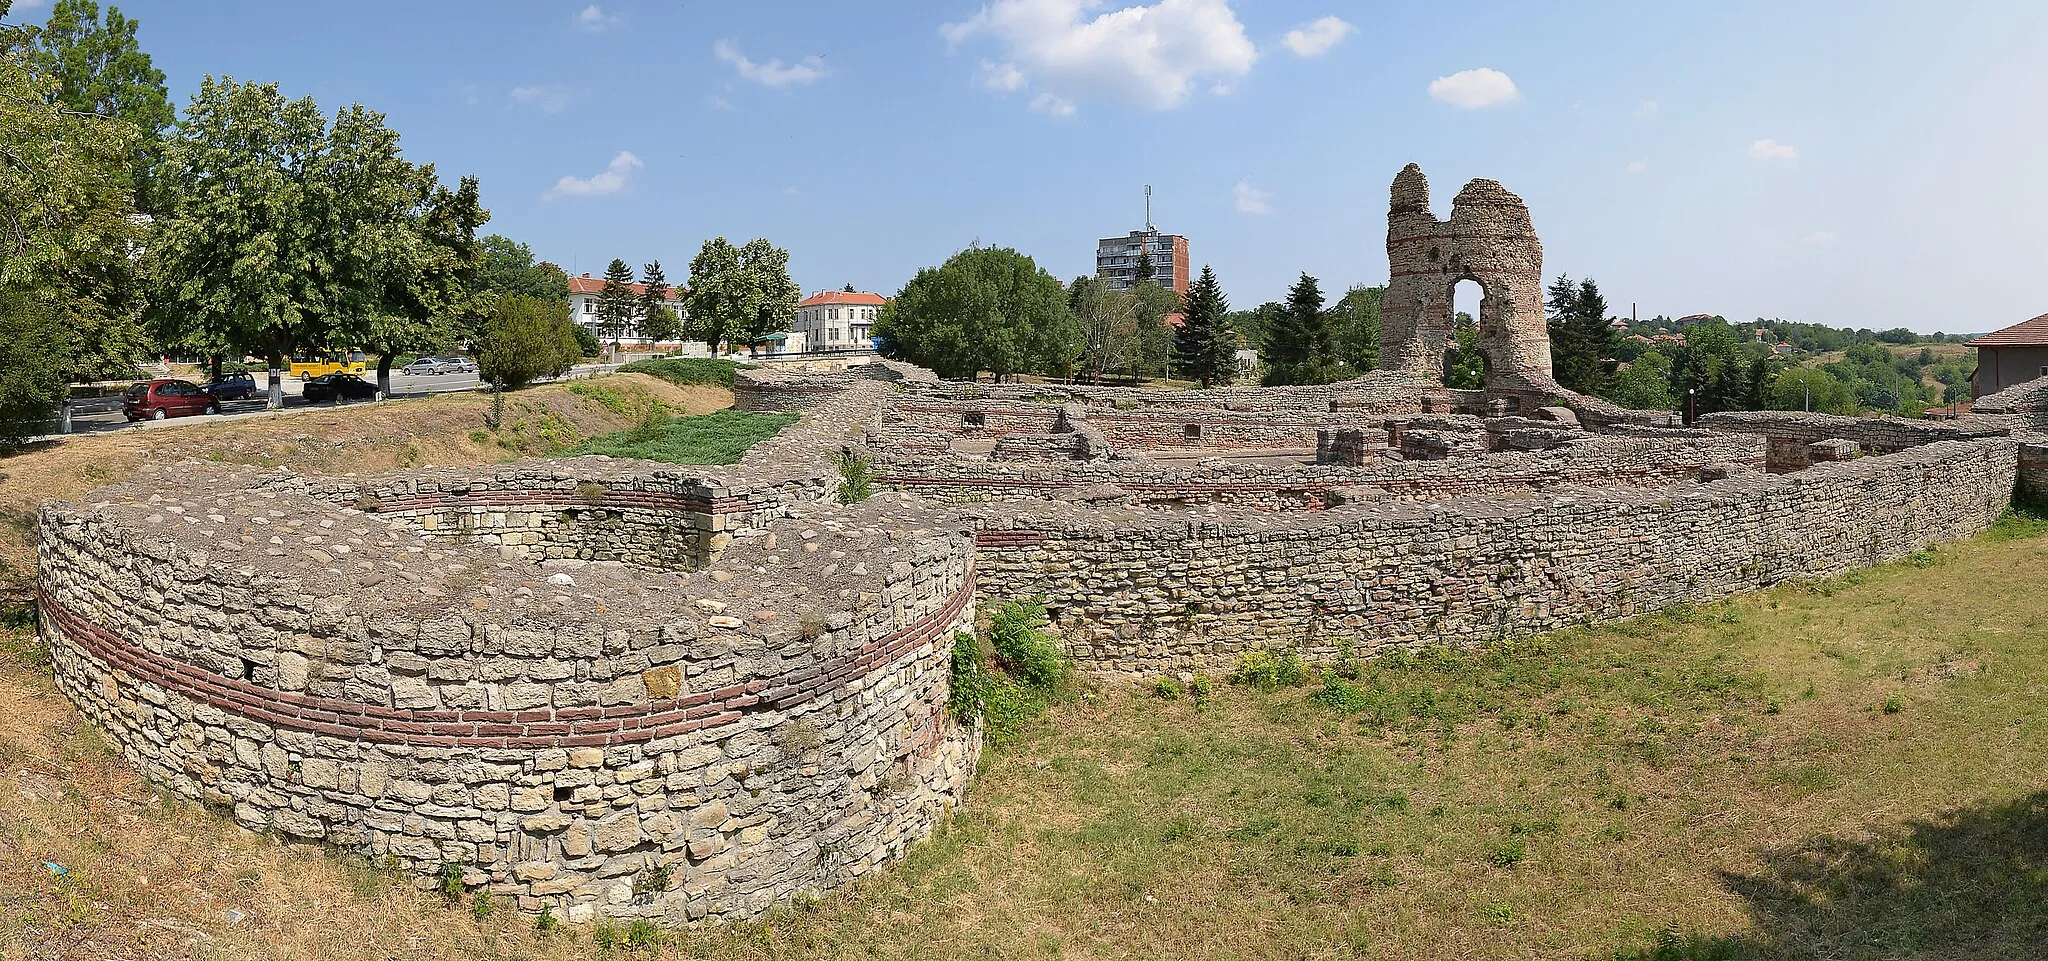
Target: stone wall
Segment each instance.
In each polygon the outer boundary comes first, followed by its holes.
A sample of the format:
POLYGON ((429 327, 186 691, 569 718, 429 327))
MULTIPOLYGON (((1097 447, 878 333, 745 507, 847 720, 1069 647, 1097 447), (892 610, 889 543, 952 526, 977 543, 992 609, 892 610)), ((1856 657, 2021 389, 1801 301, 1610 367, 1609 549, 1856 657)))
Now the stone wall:
POLYGON ((2004 426, 1974 420, 1944 421, 1912 420, 1887 416, 1853 417, 1804 412, 1758 411, 1709 413, 1696 419, 1696 425, 1711 430, 1752 434, 1769 438, 1768 469, 1774 472, 1801 471, 1816 462, 1812 445, 1821 441, 1846 440, 1855 442, 1863 454, 1890 453, 1944 440, 1971 439, 2006 434, 2004 426))
POLYGON ((1328 662, 1347 649, 1363 655, 1391 646, 1476 642, 1718 598, 1793 577, 1822 576, 1890 559, 1985 529, 2011 501, 2018 445, 2003 439, 1936 444, 1899 454, 1821 466, 1793 475, 1743 474, 1684 493, 1618 490, 1511 500, 1473 500, 1347 508, 1314 514, 1208 517, 1037 505, 1014 513, 1000 505, 980 510, 979 590, 984 597, 1043 595, 1077 658, 1090 671, 1124 674, 1227 670, 1238 652, 1292 645, 1312 660, 1328 662))
MULTIPOLYGON (((550 905, 563 918, 646 917, 670 921, 751 916, 800 892, 825 890, 897 856, 961 799, 979 737, 945 716, 952 636, 973 626, 972 556, 966 540, 942 527, 916 527, 921 509, 885 498, 825 517, 776 521, 696 574, 563 557, 538 564, 474 542, 420 536, 409 521, 337 505, 337 486, 184 465, 172 485, 147 478, 99 493, 94 505, 46 504, 41 517, 39 629, 53 652, 58 686, 154 781, 228 812, 249 828, 337 844, 432 877, 448 865, 530 912, 550 905)), ((362 484, 395 501, 404 482, 362 484)))

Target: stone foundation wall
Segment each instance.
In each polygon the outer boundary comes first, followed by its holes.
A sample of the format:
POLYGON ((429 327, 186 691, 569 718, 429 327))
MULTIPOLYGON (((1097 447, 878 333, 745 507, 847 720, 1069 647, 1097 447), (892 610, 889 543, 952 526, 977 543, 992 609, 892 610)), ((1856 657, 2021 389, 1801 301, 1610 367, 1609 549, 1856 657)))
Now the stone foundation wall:
POLYGON ((334 488, 191 468, 173 496, 114 496, 91 507, 49 503, 41 515, 39 632, 51 648, 58 686, 152 780, 231 814, 246 827, 340 845, 431 878, 448 866, 530 912, 550 905, 561 918, 646 917, 670 922, 754 915, 801 892, 826 890, 898 856, 961 799, 978 751, 978 734, 946 717, 952 637, 973 627, 972 551, 963 537, 930 526, 905 539, 875 522, 916 518, 917 509, 886 505, 738 543, 704 574, 682 574, 579 561, 538 565, 471 544, 420 536, 395 519, 334 506, 334 488))
POLYGON ((1743 474, 1684 493, 1614 490, 1564 497, 1373 506, 1253 520, 1035 506, 1027 511, 986 508, 977 542, 982 597, 1044 595, 1079 662, 1091 671, 1133 675, 1186 670, 1225 671, 1243 650, 1293 645, 1313 660, 1328 662, 1346 648, 1363 655, 1391 646, 1478 642, 1713 599, 1794 577, 1829 575, 1977 533, 1995 520, 2011 501, 2019 446, 2003 439, 1938 443, 1901 454, 1823 465, 1795 475, 1743 474))

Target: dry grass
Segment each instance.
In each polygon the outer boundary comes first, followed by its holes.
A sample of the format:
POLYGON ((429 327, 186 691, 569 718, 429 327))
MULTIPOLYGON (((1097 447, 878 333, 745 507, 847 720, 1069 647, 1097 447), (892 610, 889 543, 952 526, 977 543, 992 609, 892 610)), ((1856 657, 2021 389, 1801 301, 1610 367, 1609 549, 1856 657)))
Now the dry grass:
POLYGON ((0 599, 25 597, 33 560, 27 541, 37 503, 48 498, 74 498, 91 489, 127 477, 146 464, 172 462, 189 458, 267 467, 284 466, 306 473, 374 472, 421 465, 468 465, 562 451, 590 437, 635 426, 657 407, 676 416, 700 414, 730 406, 730 391, 714 386, 679 386, 645 375, 621 374, 509 393, 500 430, 485 429, 491 405, 488 395, 465 393, 223 421, 197 417, 143 429, 79 436, 0 460, 0 599))
POLYGON ((31 649, 0 664, 0 957, 257 959, 914 958, 1384 958, 1388 959, 2027 958, 2048 940, 2048 631, 2043 525, 2010 525, 1998 534, 1820 585, 1790 585, 1722 605, 1552 636, 1483 653, 1373 662, 1330 696, 1318 685, 1267 692, 1227 686, 1200 704, 1119 686, 1060 706, 1015 744, 988 753, 967 809, 902 864, 817 903, 790 907, 761 922, 665 935, 658 946, 603 948, 590 930, 535 933, 530 919, 451 905, 349 858, 256 835, 142 783, 52 690, 31 649))

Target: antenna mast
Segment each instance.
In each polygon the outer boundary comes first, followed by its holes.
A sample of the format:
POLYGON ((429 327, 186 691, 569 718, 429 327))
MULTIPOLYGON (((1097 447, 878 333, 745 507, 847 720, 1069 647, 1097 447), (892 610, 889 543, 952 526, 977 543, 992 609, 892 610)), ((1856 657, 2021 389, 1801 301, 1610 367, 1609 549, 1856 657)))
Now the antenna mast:
POLYGON ((1151 213, 1151 200, 1153 191, 1151 185, 1148 184, 1144 186, 1145 205, 1145 229, 1148 234, 1155 231, 1152 220, 1151 213))

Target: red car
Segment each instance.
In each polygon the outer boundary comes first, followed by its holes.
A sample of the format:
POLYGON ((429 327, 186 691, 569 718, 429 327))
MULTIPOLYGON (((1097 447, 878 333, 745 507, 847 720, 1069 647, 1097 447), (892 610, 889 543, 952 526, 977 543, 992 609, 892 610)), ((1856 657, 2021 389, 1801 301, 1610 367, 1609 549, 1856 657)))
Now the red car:
POLYGON ((217 414, 220 410, 218 399, 197 385, 183 380, 160 379, 132 384, 123 395, 123 412, 130 421, 200 414, 217 414))

